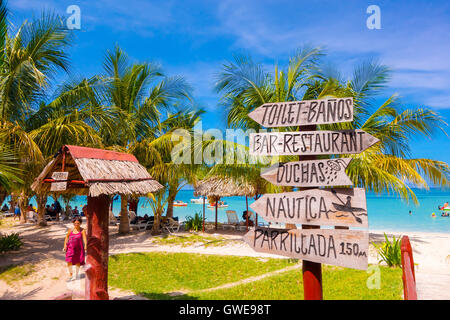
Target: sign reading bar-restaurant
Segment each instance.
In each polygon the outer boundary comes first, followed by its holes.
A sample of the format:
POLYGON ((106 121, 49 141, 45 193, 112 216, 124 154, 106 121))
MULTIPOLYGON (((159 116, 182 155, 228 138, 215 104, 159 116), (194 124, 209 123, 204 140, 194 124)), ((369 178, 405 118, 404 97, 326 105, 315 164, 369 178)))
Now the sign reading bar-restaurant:
POLYGON ((50 191, 63 191, 67 189, 67 186, 68 172, 53 172, 52 177, 56 182, 52 182, 50 187, 50 191))
POLYGON ((293 224, 323 225, 336 226, 355 226, 364 228, 368 227, 367 211, 365 191, 363 188, 338 188, 334 189, 314 189, 283 193, 265 194, 249 206, 268 222, 277 222, 293 224))
POLYGON ((244 241, 256 251, 261 252, 280 255, 319 263, 323 263, 356 269, 366 270, 368 265, 368 248, 369 242, 368 233, 364 231, 333 229, 275 229, 260 227, 249 231, 244 237, 244 241))
POLYGON ((265 103, 248 114, 248 116, 263 126, 268 127, 283 127, 322 124, 328 124, 353 121, 353 97, 346 98, 332 98, 316 100, 293 101, 289 102, 265 103))
POLYGON ((355 130, 323 131, 276 132, 256 133, 250 133, 250 155, 257 155, 276 156, 283 155, 316 155, 339 154, 358 154, 362 152, 379 141, 378 139, 362 130, 359 129, 355 130))

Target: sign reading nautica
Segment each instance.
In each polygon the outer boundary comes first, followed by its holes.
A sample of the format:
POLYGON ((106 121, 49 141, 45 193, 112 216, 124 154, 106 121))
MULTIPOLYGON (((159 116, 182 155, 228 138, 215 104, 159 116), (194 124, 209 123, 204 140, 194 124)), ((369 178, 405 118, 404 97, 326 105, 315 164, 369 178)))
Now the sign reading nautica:
POLYGON ((355 226, 364 228, 368 227, 366 200, 365 191, 363 188, 339 188, 335 189, 315 189, 292 192, 273 194, 265 194, 249 206, 265 219, 265 221, 295 224, 321 225, 340 226, 355 226))

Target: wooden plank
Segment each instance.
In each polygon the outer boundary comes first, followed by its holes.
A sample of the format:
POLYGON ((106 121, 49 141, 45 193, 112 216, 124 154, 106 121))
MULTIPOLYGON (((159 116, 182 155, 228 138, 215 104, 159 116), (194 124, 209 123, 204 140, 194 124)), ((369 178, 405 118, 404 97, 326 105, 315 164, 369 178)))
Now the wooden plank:
POLYGON ((346 98, 332 98, 316 100, 294 101, 287 102, 265 103, 247 115, 258 123, 265 127, 279 127, 298 126, 322 124, 328 124, 353 121, 353 97, 346 98))
POLYGON ((362 130, 359 129, 355 130, 323 131, 274 132, 258 133, 250 133, 250 155, 257 155, 276 156, 281 155, 316 155, 339 154, 358 154, 362 152, 379 141, 378 139, 362 130))
POLYGON ((52 175, 52 179, 57 180, 55 181, 67 180, 68 178, 68 176, 69 172, 53 172, 52 175))
POLYGON ((261 173, 261 177, 275 185, 282 186, 310 187, 327 186, 339 186, 352 185, 352 182, 346 174, 345 170, 352 158, 338 158, 336 159, 313 160, 305 161, 299 161, 277 164, 274 165, 266 169, 261 173))
POLYGON ((250 206, 254 211, 263 217, 265 221, 295 224, 321 225, 336 226, 354 226, 364 228, 368 228, 368 221, 365 188, 338 188, 336 189, 314 189, 292 192, 272 194, 266 194, 254 202, 250 206))
POLYGON ((323 263, 356 269, 366 270, 368 265, 368 253, 369 239, 368 232, 351 230, 321 229, 275 229, 259 227, 248 232, 244 237, 244 241, 256 251, 261 252, 285 256, 319 263, 323 263))

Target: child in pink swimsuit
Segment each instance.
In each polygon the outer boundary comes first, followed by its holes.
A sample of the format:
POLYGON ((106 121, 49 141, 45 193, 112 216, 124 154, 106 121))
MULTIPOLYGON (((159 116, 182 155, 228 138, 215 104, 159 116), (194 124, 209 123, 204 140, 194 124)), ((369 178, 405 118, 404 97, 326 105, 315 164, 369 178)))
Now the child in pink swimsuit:
POLYGON ((85 230, 81 228, 82 218, 80 217, 75 217, 72 221, 74 225, 74 229, 69 229, 65 239, 64 246, 64 251, 66 252, 66 256, 65 261, 66 261, 70 277, 70 280, 74 280, 78 277, 80 265, 85 265, 85 251, 87 248, 87 242, 85 230), (74 277, 72 270, 74 264, 76 267, 76 272, 74 277))

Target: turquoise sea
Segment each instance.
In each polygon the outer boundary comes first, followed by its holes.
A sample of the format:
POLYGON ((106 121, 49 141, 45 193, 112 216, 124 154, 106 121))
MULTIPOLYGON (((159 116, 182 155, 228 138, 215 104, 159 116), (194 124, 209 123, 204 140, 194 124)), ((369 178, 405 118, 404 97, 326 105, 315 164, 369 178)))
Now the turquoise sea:
MULTIPOLYGON (((412 202, 408 203, 391 194, 389 195, 385 193, 378 195, 370 192, 366 192, 368 210, 369 226, 369 230, 396 231, 411 231, 445 233, 450 233, 450 217, 441 217, 441 213, 438 209, 439 206, 450 200, 450 190, 445 190, 433 188, 429 190, 417 189, 413 189, 420 202, 419 206, 415 206, 412 202), (431 215, 432 211, 437 215, 434 219, 431 215), (411 209, 413 215, 408 215, 411 209)), ((196 204, 190 203, 190 199, 194 199, 193 190, 181 190, 178 195, 177 200, 181 200, 188 203, 188 207, 174 207, 174 216, 178 216, 180 221, 184 221, 187 216, 192 216, 197 212, 202 213, 202 204, 196 204)), ((227 197, 221 199, 230 206, 226 208, 218 209, 218 222, 227 222, 225 210, 236 210, 240 219, 246 207, 245 197, 227 197)), ((145 198, 140 199, 138 209, 138 215, 142 216, 146 214, 151 215, 153 214, 150 207, 145 198)), ((71 203, 72 207, 77 206, 80 208, 86 203, 86 197, 78 196, 71 203)), ((215 215, 215 210, 206 208, 205 212, 207 221, 214 221, 215 215)), ((120 199, 116 199, 113 204, 113 214, 118 215, 120 211, 120 199)), ((248 201, 250 205, 254 200, 249 197, 248 201)), ((49 197, 49 205, 53 199, 49 197)), ((35 202, 33 198, 31 202, 35 206, 35 202)))

